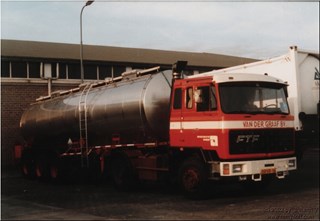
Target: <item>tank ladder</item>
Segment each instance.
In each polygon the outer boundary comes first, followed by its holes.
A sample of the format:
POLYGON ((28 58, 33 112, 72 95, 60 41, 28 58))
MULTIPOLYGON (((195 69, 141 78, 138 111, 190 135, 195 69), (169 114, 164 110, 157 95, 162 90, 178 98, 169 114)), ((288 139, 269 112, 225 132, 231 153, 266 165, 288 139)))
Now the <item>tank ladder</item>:
POLYGON ((90 153, 88 145, 88 136, 87 117, 88 119, 87 112, 87 97, 90 90, 92 86, 92 84, 86 84, 83 89, 80 96, 79 100, 79 104, 78 108, 79 112, 79 124, 80 138, 79 142, 80 144, 81 162, 81 166, 82 168, 87 167, 88 169, 89 165, 89 159, 88 157, 90 153))

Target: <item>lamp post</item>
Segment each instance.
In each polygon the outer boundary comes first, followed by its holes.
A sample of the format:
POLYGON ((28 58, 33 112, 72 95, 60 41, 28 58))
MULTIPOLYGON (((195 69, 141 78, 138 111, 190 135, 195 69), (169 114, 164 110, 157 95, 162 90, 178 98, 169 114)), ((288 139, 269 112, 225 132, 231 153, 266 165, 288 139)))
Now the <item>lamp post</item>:
POLYGON ((84 6, 82 7, 80 15, 80 57, 81 79, 81 83, 85 82, 84 81, 84 75, 83 58, 83 49, 82 32, 82 17, 83 11, 85 7, 90 5, 95 1, 93 0, 88 0, 84 6))

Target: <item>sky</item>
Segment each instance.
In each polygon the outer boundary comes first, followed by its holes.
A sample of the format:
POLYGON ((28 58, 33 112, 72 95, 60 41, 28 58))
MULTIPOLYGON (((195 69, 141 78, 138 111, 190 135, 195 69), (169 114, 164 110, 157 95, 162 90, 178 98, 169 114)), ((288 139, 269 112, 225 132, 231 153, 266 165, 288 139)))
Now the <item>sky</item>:
MULTIPOLYGON (((230 2, 220 1, 158 1, 154 0, 144 1, 108 1, 96 0, 89 6, 85 7, 82 16, 83 44, 167 50, 221 54, 260 59, 266 59, 287 53, 290 46, 295 45, 301 49, 319 52, 319 2, 315 1, 307 2, 278 2, 234 1, 230 2)), ((30 1, 22 0, 13 0, 7 1, 1 0, 1 39, 8 39, 80 44, 80 11, 87 1, 39 0, 30 1)))

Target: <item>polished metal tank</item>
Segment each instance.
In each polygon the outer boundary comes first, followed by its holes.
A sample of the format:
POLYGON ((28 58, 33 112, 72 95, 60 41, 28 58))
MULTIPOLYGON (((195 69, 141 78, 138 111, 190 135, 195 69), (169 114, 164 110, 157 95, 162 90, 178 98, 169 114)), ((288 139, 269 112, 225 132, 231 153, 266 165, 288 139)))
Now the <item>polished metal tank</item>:
MULTIPOLYGON (((116 81, 91 88, 86 97, 88 142, 89 145, 103 145, 112 144, 112 137, 119 137, 119 142, 124 144, 152 142, 159 141, 168 141, 169 131, 169 121, 170 99, 172 76, 172 71, 168 70, 152 74, 148 74, 141 76, 123 76, 120 81, 116 81)), ((23 114, 20 123, 22 134, 26 141, 33 143, 33 145, 41 148, 58 146, 66 147, 69 138, 74 141, 79 140, 79 103, 80 99, 84 100, 79 90, 79 92, 62 95, 32 104, 23 114)))

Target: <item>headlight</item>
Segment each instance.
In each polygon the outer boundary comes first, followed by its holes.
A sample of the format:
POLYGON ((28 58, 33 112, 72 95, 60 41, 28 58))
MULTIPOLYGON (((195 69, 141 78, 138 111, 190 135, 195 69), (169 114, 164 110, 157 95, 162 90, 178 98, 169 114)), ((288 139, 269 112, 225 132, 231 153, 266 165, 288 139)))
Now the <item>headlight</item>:
POLYGON ((235 164, 233 165, 232 166, 232 173, 238 173, 242 172, 243 168, 243 164, 235 164))
POLYGON ((289 159, 288 164, 289 169, 291 167, 295 168, 296 166, 296 160, 294 159, 290 160, 289 159))

